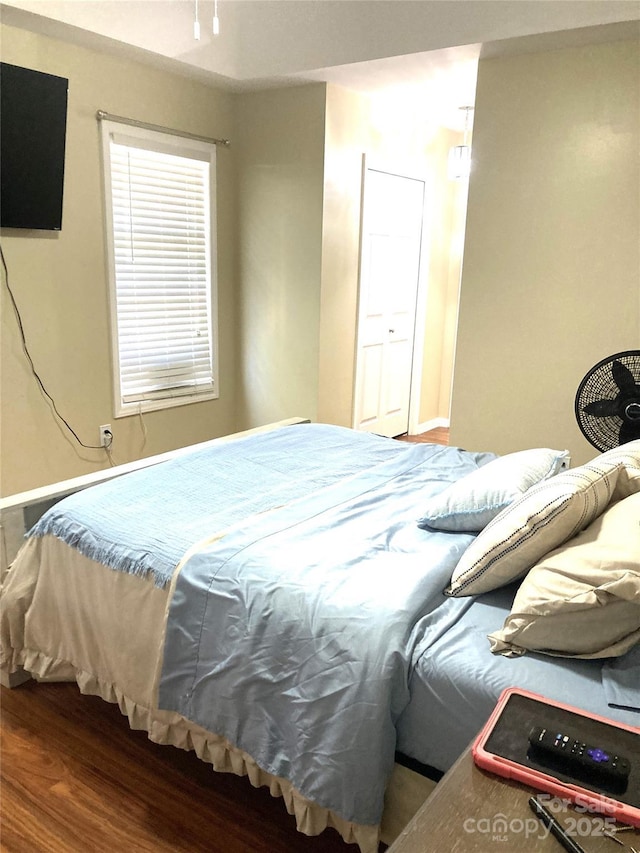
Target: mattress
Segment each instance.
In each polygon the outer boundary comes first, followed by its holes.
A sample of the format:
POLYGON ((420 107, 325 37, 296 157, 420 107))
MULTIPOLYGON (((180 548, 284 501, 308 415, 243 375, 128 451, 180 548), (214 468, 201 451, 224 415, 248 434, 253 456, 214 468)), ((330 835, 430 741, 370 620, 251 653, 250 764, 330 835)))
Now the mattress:
POLYGON ((473 598, 447 600, 428 619, 432 631, 418 651, 410 683, 411 700, 398 722, 398 751, 425 765, 445 772, 475 737, 495 706, 502 691, 509 687, 522 688, 634 727, 640 726, 640 710, 625 709, 609 704, 605 680, 609 664, 607 660, 581 660, 531 653, 518 657, 505 657, 491 654, 487 635, 501 626, 510 609, 518 585, 514 584, 473 598))

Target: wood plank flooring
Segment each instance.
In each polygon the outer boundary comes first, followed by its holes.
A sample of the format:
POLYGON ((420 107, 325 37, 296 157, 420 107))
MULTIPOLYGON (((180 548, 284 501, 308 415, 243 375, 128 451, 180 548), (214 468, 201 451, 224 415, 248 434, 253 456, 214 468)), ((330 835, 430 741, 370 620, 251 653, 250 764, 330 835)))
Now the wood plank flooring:
POLYGON ((399 440, 415 443, 434 443, 444 445, 449 445, 449 428, 441 427, 416 435, 406 435, 398 436, 399 440))
POLYGON ((12 690, 1 688, 0 762, 0 850, 4 853, 229 853, 358 853, 357 845, 346 845, 332 828, 313 838, 299 833, 281 798, 272 798, 267 789, 254 789, 246 778, 216 772, 190 752, 151 743, 144 732, 133 732, 118 707, 95 697, 81 695, 76 684, 29 682, 12 690))

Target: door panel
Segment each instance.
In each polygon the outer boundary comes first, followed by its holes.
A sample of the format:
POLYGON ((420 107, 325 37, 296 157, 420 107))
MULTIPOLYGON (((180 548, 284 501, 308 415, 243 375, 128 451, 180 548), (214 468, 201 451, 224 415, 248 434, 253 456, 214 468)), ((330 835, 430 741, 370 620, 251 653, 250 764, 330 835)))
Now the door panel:
POLYGON ((408 428, 416 307, 420 270, 424 201, 424 181, 367 168, 365 174, 359 303, 359 311, 354 402, 354 428, 390 436, 406 432, 408 428))
POLYGON ((362 352, 362 388, 361 411, 361 420, 363 424, 373 423, 377 420, 380 407, 380 384, 379 380, 383 355, 381 345, 368 346, 364 346, 362 352))

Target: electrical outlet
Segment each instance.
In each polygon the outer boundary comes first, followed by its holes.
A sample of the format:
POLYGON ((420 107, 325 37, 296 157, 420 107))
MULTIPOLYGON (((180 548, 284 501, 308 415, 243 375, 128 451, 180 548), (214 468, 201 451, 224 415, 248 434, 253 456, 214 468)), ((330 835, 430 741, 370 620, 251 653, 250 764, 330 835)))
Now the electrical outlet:
POLYGON ((99 427, 100 445, 106 448, 110 447, 113 441, 113 435, 110 424, 106 424, 99 427))

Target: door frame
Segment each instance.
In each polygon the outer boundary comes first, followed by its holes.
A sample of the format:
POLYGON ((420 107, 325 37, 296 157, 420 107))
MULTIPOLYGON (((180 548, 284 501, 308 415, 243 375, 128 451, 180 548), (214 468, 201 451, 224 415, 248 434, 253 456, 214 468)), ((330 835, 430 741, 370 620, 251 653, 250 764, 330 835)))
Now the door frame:
POLYGON ((357 392, 359 388, 358 363, 358 349, 361 320, 362 259, 364 244, 364 230, 366 222, 366 178, 368 170, 378 171, 405 178, 421 181, 424 185, 424 194, 422 228, 416 300, 416 311, 413 340, 408 415, 408 434, 418 433, 420 406, 420 397, 423 368, 423 361, 428 287, 429 241, 431 231, 430 212, 430 183, 426 174, 412 171, 391 162, 374 158, 363 151, 361 166, 361 186, 360 203, 356 315, 352 395, 351 425, 355 429, 357 392))

